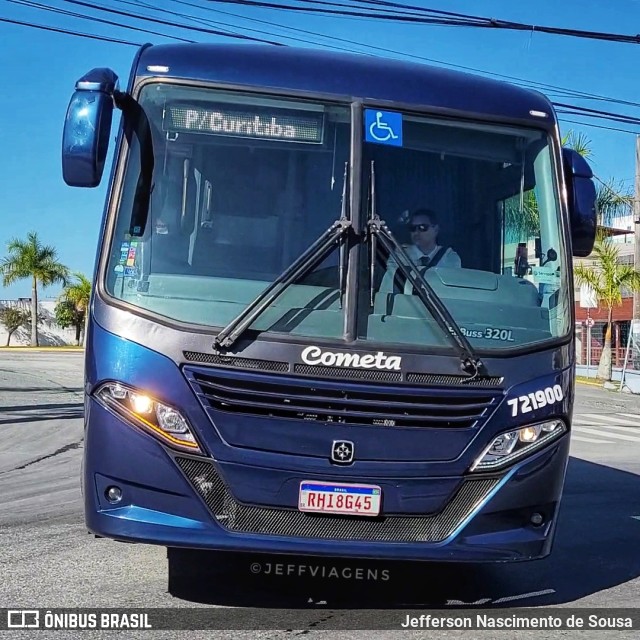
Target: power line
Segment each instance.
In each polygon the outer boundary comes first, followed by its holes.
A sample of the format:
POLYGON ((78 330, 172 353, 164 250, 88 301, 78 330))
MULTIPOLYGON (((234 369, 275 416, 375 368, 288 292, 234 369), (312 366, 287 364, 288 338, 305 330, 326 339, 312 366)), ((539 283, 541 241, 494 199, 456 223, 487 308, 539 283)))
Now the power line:
POLYGON ((181 24, 164 20, 157 18, 152 18, 118 10, 113 8, 109 8, 80 0, 61 0, 67 3, 81 6, 95 10, 132 18, 146 22, 150 22, 163 25, 180 28, 207 34, 221 36, 248 41, 259 42, 272 45, 281 46, 281 43, 262 39, 236 33, 181 24))
POLYGON ((579 115, 587 117, 598 117, 606 119, 610 119, 628 123, 629 124, 640 124, 640 118, 633 117, 606 111, 591 109, 585 107, 581 107, 564 103, 557 103, 553 102, 554 106, 563 109, 571 110, 575 115, 579 115))
MULTIPOLYGON (((425 17, 412 13, 385 12, 388 10, 382 10, 378 13, 356 11, 343 4, 328 2, 316 2, 309 0, 307 4, 317 4, 328 6, 347 7, 342 9, 328 9, 320 7, 300 6, 255 0, 208 0, 208 1, 276 9, 281 9, 306 13, 370 19, 378 19, 423 24, 430 24, 468 26, 476 26, 474 21, 449 18, 432 17, 425 17)), ((476 24, 480 27, 485 25, 481 23, 476 24)))
POLYGON ((137 43, 120 39, 73 31, 67 29, 59 28, 22 21, 5 18, 0 17, 0 22, 33 28, 46 31, 59 33, 96 40, 133 46, 140 47, 142 43, 137 43))
POLYGON ((395 12, 385 13, 385 10, 381 10, 377 13, 358 11, 351 9, 328 9, 320 7, 305 6, 309 4, 318 4, 326 6, 336 6, 349 7, 349 5, 344 5, 328 2, 316 2, 309 0, 304 7, 261 0, 208 0, 206 1, 240 5, 293 11, 305 13, 330 15, 342 17, 360 18, 376 20, 383 20, 419 24, 425 24, 479 27, 494 26, 484 22, 467 19, 435 17, 426 17, 413 13, 401 13, 395 12))
POLYGON ((640 44, 640 35, 632 35, 554 27, 543 25, 535 25, 489 18, 440 11, 419 7, 403 6, 414 11, 428 11, 431 15, 444 17, 422 17, 414 14, 368 13, 346 9, 327 9, 322 7, 336 4, 318 0, 297 0, 305 6, 299 6, 261 0, 208 0, 216 2, 249 6, 256 6, 275 9, 364 18, 415 23, 420 24, 439 24, 457 26, 539 32, 548 34, 634 44, 640 44), (321 7, 307 6, 318 3, 321 7))
POLYGON ((160 36, 177 40, 187 43, 192 43, 193 41, 159 32, 131 26, 116 22, 92 16, 88 16, 80 13, 65 10, 60 8, 52 7, 28 0, 5 0, 10 3, 51 12, 81 19, 93 21, 99 23, 123 28, 143 33, 160 36))
MULTIPOLYGON (((462 65, 457 65, 434 59, 406 53, 400 51, 363 43, 353 43, 345 39, 337 38, 332 38, 332 40, 338 40, 352 44, 393 54, 417 59, 452 67, 507 79, 511 81, 516 81, 529 88, 534 88, 538 87, 545 91, 551 89, 555 89, 562 92, 566 96, 570 95, 578 98, 599 100, 624 104, 630 106, 636 106, 640 107, 640 103, 636 103, 574 90, 567 90, 564 88, 533 81, 528 81, 524 79, 506 75, 489 72, 479 69, 462 65)), ((213 32, 217 34, 253 39, 248 36, 242 36, 239 34, 231 34, 227 32, 220 32, 219 30, 201 29, 187 25, 176 25, 175 23, 162 20, 155 20, 152 18, 146 18, 137 14, 99 7, 86 2, 79 2, 72 0, 65 0, 65 1, 84 6, 94 7, 100 10, 113 12, 134 18, 145 19, 164 24, 168 24, 181 27, 187 30, 203 31, 207 33, 213 32)), ((219 12, 236 17, 242 17, 235 14, 213 9, 209 7, 204 7, 187 2, 182 2, 179 0, 173 0, 181 4, 204 10, 219 12)), ((297 29, 290 27, 285 27, 294 30, 320 37, 325 37, 324 35, 307 30, 297 29)), ((283 25, 277 25, 271 22, 258 20, 254 18, 250 20, 268 24, 273 27, 280 27, 283 25)), ((283 44, 272 40, 256 39, 262 42, 266 42, 270 44, 283 44)), ((97 21, 102 21, 102 19, 85 16, 81 16, 87 19, 94 19, 97 21)), ((158 34, 166 37, 170 37, 181 40, 176 36, 171 36, 164 34, 158 34)), ((330 48, 344 50, 344 48, 333 46, 330 48)), ((273 32, 262 32, 273 37, 273 32)), ((627 118, 619 114, 615 114, 618 118, 627 118)), ((172 15, 180 15, 175 12, 167 11, 172 15)), ((118 25, 131 29, 136 28, 123 25, 118 25)), ((299 40, 286 35, 282 37, 299 40)), ((197 20, 193 15, 188 17, 197 20)), ((26 4, 25 0, 22 0, 22 4, 26 4)), ((117 25, 119 23, 110 23, 117 25)), ((33 5, 37 3, 30 3, 33 5)))
MULTIPOLYGON (((590 100, 602 101, 629 106, 640 107, 640 103, 565 88, 540 82, 532 81, 514 76, 492 72, 472 67, 450 63, 440 60, 374 45, 357 42, 335 36, 329 36, 313 31, 284 25, 266 20, 242 16, 237 14, 209 7, 205 7, 183 0, 171 0, 175 3, 213 12, 240 18, 250 21, 290 30, 306 34, 346 43, 385 53, 432 63, 448 67, 508 80, 513 83, 528 88, 538 88, 546 92, 551 89, 563 92, 565 96, 570 96, 590 100)), ((329 48, 336 49, 335 44, 329 48)), ((231 3, 223 0, 225 4, 231 3)))
MULTIPOLYGON (((155 10, 159 12, 175 16, 179 16, 186 19, 194 21, 201 24, 209 25, 218 24, 236 29, 241 28, 247 31, 258 33, 272 37, 276 36, 277 34, 263 30, 249 28, 218 21, 215 21, 182 13, 175 12, 167 9, 163 9, 141 0, 114 0, 121 4, 145 8, 155 10)), ((287 39, 308 44, 307 40, 284 35, 287 39)), ((181 4, 202 9, 209 9, 187 2, 181 2, 177 1, 181 4)), ((338 47, 336 48, 343 51, 350 51, 350 49, 338 47)), ((321 45, 323 43, 313 43, 321 45)))
MULTIPOLYGON (((560 117, 559 120, 566 123, 575 124, 586 127, 615 131, 636 135, 640 135, 640 131, 633 131, 625 129, 614 127, 610 127, 602 125, 597 124, 566 119, 560 117)), ((560 114, 564 112, 556 112, 560 114)))
MULTIPOLYGON (((557 110, 557 114, 578 115, 584 117, 603 119, 626 124, 640 125, 640 118, 635 118, 631 116, 605 111, 590 109, 564 103, 552 102, 554 106, 565 110, 557 110)), ((71 16, 89 20, 95 20, 96 22, 119 26, 129 29, 138 30, 147 33, 153 33, 164 37, 175 38, 179 40, 185 40, 174 36, 153 32, 135 27, 101 19, 93 16, 88 16, 53 8, 28 0, 8 0, 16 4, 20 4, 43 10, 49 10, 71 16)), ((127 41, 92 35, 94 34, 79 34, 76 32, 70 32, 67 30, 29 24, 24 22, 24 26, 33 26, 63 33, 68 33, 72 35, 83 35, 86 37, 133 45, 136 44, 127 41)), ((95 7, 102 10, 110 11, 135 18, 139 15, 114 10, 104 9, 100 7, 95 7)), ((188 25, 174 25, 189 30, 196 29, 194 30, 209 32, 215 30, 204 30, 192 27, 188 25)), ((571 93, 576 97, 591 97, 591 94, 576 91, 571 93)), ((182 4, 186 4, 198 8, 216 11, 212 9, 196 5, 178 0, 173 0, 182 4)), ((433 60, 419 56, 413 56, 410 54, 405 54, 392 50, 386 50, 386 51, 432 61, 433 60)), ((79 2, 71 0, 64 0, 73 3, 91 7, 96 6, 85 2, 79 2)), ((601 126, 573 121, 571 123, 580 124, 587 126, 594 126, 598 128, 606 128, 601 126)), ((539 83, 533 82, 529 83, 523 81, 527 86, 536 85, 540 85, 544 86, 543 83, 539 83)), ((631 133, 627 130, 612 128, 610 129, 631 133)), ((240 34, 233 34, 239 37, 246 38, 250 36, 243 36, 240 34)), ((225 32, 220 32, 216 30, 216 33, 220 33, 223 35, 229 35, 225 32)), ((173 24, 160 20, 156 21, 166 24, 173 24)), ((308 32, 308 33, 321 36, 323 34, 318 34, 314 32, 308 32)), ((365 43, 355 43, 361 46, 366 47, 365 43)), ((142 6, 151 6, 141 1, 142 6)), ((168 11, 173 15, 181 15, 174 12, 168 11)), ((196 20, 200 19, 193 16, 187 16, 196 20)), ((596 96, 599 98, 605 100, 605 96, 596 96)), ((279 26, 272 23, 266 22, 272 26, 279 26)), ((569 95, 565 89, 563 95, 569 95)), ((269 42, 272 44, 281 44, 283 43, 269 42)), ((271 32, 265 32, 269 35, 273 35, 271 32)), ((380 47, 371 47, 378 49, 384 49, 380 47)), ((10 20, 3 19, 5 23, 10 20)), ((449 65, 459 67, 462 65, 449 65)), ((132 4, 123 0, 127 4, 132 4)), ((150 19, 152 22, 157 20, 150 19)), ((298 30, 302 32, 307 30, 298 30)), ((448 63, 441 63, 446 65, 448 63)), ((12 21, 15 23, 18 21, 12 21)), ((334 44, 333 48, 336 48, 334 44)))

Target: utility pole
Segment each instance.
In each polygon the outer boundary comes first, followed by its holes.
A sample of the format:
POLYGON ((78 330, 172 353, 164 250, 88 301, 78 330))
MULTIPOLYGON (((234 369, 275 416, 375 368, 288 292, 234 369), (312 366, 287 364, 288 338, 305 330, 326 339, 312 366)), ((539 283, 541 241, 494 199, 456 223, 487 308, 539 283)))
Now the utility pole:
MULTIPOLYGON (((633 214, 634 224, 634 268, 640 271, 640 134, 636 137, 635 160, 635 185, 633 214)), ((640 330, 640 292, 634 292, 633 297, 633 311, 632 332, 637 339, 640 330)))
MULTIPOLYGON (((635 162, 635 186, 633 214, 634 222, 634 268, 640 271, 640 135, 636 135, 635 162)), ((633 299, 633 319, 636 321, 640 320, 640 292, 635 292, 633 299)))

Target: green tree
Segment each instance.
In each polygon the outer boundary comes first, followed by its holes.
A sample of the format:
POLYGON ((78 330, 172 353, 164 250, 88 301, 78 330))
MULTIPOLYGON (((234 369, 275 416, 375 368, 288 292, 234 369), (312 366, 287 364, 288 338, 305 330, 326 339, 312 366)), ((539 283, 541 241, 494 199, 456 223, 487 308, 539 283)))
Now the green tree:
MULTIPOLYGON (((83 327, 86 323, 91 293, 91 283, 88 278, 81 273, 74 273, 75 281, 66 285, 55 308, 56 318, 56 322, 63 328, 70 326, 74 326, 76 330, 76 344, 80 345, 80 333, 83 327)), ((86 337, 86 325, 84 334, 86 337)))
POLYGON ((60 328, 75 327, 75 339, 76 345, 80 345, 81 332, 84 324, 84 313, 78 311, 73 303, 67 300, 61 299, 56 305, 54 310, 56 323, 60 328))
POLYGON ((611 380, 612 372, 611 341, 613 314, 614 307, 619 306, 622 302, 623 291, 640 291, 640 274, 633 266, 619 263, 619 248, 610 239, 600 236, 596 241, 592 255, 593 264, 577 263, 574 268, 575 279, 578 285, 585 284, 593 290, 596 297, 608 311, 608 320, 603 349, 598 368, 597 377, 602 380, 611 380))
MULTIPOLYGON (((627 216, 632 213, 634 198, 632 191, 621 181, 616 182, 613 178, 606 182, 594 175, 597 196, 596 207, 598 218, 598 224, 608 226, 613 225, 616 219, 627 216)), ((562 140, 562 145, 572 149, 589 160, 592 156, 591 140, 583 133, 569 131, 562 140)))
POLYGON ((8 333, 6 345, 8 347, 9 346, 11 337, 16 330, 24 326, 28 326, 31 316, 29 311, 13 307, 0 307, 0 322, 6 329, 8 333))
MULTIPOLYGON (((631 214, 633 209, 634 195, 630 188, 622 182, 616 182, 614 178, 606 182, 594 175, 597 196, 596 205, 599 226, 613 226, 616 220, 631 214)), ((505 201, 505 225, 508 237, 511 242, 515 242, 526 239, 537 234, 539 229, 539 212, 534 190, 530 190, 522 194, 522 198, 515 196, 505 201)), ((562 139, 562 146, 571 148, 587 159, 592 158, 591 142, 585 134, 573 131, 569 131, 562 139)))
POLYGON ((565 147, 571 148, 585 158, 589 158, 592 154, 591 140, 582 132, 575 132, 574 130, 570 130, 563 137, 561 141, 562 146, 565 147))
POLYGON ((598 214, 598 220, 599 224, 609 226, 615 225, 615 220, 631 215, 633 211, 634 197, 633 192, 621 181, 617 183, 612 178, 607 182, 602 182, 596 175, 596 188, 597 196, 596 207, 598 214))
POLYGON ((56 251, 54 247, 43 245, 35 232, 29 232, 26 240, 12 239, 7 246, 9 255, 3 258, 0 264, 0 273, 3 278, 3 286, 8 286, 20 280, 30 279, 32 284, 31 307, 31 346, 39 345, 37 329, 38 310, 38 285, 46 287, 58 282, 66 285, 69 273, 68 268, 58 261, 56 251))
MULTIPOLYGON (((529 190, 505 200, 504 221, 508 242, 516 242, 525 240, 539 234, 540 221, 538 204, 536 199, 535 190, 529 190)), ((563 147, 571 148, 587 159, 591 155, 591 142, 584 133, 578 133, 572 130, 563 137, 561 143, 563 147)))

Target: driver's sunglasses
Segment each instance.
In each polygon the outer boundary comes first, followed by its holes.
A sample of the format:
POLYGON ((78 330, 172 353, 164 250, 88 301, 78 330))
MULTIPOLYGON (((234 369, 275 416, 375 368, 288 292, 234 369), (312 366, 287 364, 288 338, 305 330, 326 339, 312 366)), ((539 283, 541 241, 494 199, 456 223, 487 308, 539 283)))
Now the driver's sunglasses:
POLYGON ((420 224, 410 225, 409 228, 411 232, 424 232, 429 230, 433 225, 426 223, 422 223, 420 224))

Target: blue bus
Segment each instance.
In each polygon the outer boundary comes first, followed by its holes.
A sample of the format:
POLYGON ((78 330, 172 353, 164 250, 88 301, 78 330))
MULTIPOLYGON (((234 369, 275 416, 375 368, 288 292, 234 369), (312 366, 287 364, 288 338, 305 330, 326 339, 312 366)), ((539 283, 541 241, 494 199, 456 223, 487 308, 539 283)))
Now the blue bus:
POLYGON ((93 69, 77 82, 65 119, 62 154, 63 176, 68 186, 93 187, 101 183, 115 106, 121 115, 100 235, 86 342, 86 403, 83 490, 87 529, 99 536, 168 547, 169 576, 185 574, 184 558, 209 551, 414 561, 501 562, 537 559, 550 554, 568 458, 574 390, 575 347, 572 257, 590 254, 596 229, 595 192, 590 167, 576 152, 562 147, 554 108, 541 93, 475 76, 399 61, 284 47, 188 44, 141 47, 135 58, 125 92, 109 68, 93 69), (416 262, 418 236, 430 237, 429 252, 455 258, 416 262))

